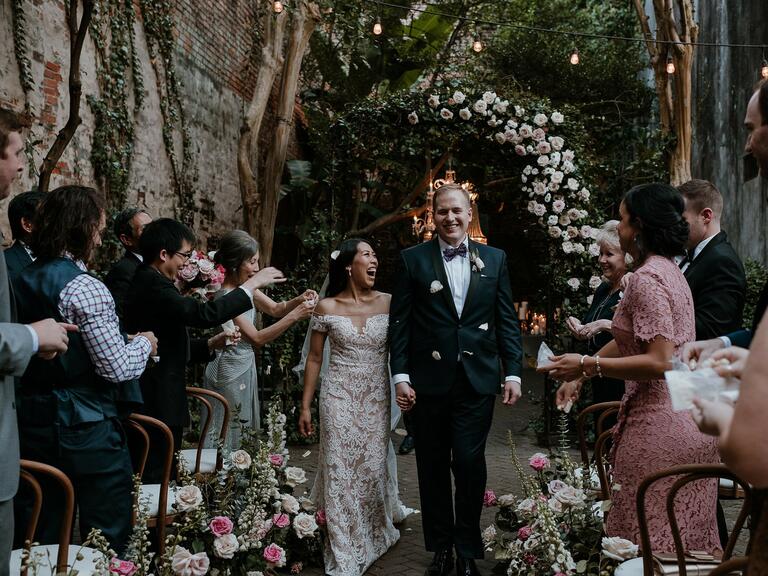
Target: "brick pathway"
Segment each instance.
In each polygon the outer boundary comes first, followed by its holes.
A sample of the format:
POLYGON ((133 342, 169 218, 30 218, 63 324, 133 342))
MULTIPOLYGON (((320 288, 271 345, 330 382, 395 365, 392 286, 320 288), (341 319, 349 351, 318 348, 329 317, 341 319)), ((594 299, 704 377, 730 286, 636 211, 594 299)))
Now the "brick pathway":
MULTIPOLYGON (((533 404, 530 394, 525 394, 516 406, 511 408, 504 406, 498 400, 495 410, 493 424, 488 441, 486 455, 488 470, 488 486, 499 495, 517 491, 519 486, 516 474, 511 463, 507 438, 508 430, 512 430, 515 437, 519 454, 524 457, 542 449, 534 445, 534 435, 525 429, 531 416, 536 414, 540 407, 533 404)), ((373 576, 422 576, 433 555, 424 550, 421 515, 416 513, 399 526, 401 534, 399 541, 365 573, 373 576)), ((419 509, 419 499, 415 457, 412 453, 405 456, 397 455, 400 496, 405 505, 419 509)), ((317 445, 306 447, 291 447, 291 463, 305 468, 310 479, 315 478, 317 445), (308 451, 312 451, 307 457, 302 456, 308 451)), ((525 388, 535 393, 541 390, 541 380, 532 372, 524 374, 525 388)), ((496 563, 489 558, 477 563, 483 574, 489 575, 496 563)), ((493 522, 495 508, 484 509, 481 524, 483 528, 493 522)), ((308 568, 301 573, 306 576, 323 576, 321 568, 308 568)), ((396 449, 401 438, 393 433, 393 441, 396 449)))

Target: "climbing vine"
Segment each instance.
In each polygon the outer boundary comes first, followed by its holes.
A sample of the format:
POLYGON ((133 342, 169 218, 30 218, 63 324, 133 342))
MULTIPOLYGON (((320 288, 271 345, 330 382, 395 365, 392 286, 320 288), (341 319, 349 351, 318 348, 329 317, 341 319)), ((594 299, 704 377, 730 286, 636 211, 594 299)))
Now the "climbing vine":
POLYGON ((170 161, 174 185, 178 201, 177 215, 181 220, 191 224, 194 217, 194 199, 192 184, 195 179, 195 170, 191 160, 191 142, 181 98, 181 83, 177 76, 174 57, 175 49, 174 24, 171 13, 172 9, 171 4, 163 0, 140 0, 150 59, 156 74, 161 111, 163 118, 163 141, 170 161), (181 135, 181 161, 176 151, 175 135, 177 128, 181 135))
POLYGON ((25 94, 25 108, 29 113, 31 105, 28 95, 34 88, 34 82, 31 71, 31 63, 27 55, 28 50, 26 40, 27 36, 26 19, 24 8, 24 0, 13 0, 12 6, 13 26, 14 50, 19 69, 19 74, 20 82, 25 94))
POLYGON ((144 82, 135 48, 134 30, 135 16, 132 0, 101 0, 97 3, 90 29, 90 34, 96 48, 97 74, 101 96, 88 96, 88 102, 95 116, 91 159, 97 178, 101 178, 110 208, 119 209, 126 203, 130 170, 134 147, 134 114, 142 107, 144 95, 144 82), (129 108, 129 71, 132 79, 134 101, 133 114, 129 108))

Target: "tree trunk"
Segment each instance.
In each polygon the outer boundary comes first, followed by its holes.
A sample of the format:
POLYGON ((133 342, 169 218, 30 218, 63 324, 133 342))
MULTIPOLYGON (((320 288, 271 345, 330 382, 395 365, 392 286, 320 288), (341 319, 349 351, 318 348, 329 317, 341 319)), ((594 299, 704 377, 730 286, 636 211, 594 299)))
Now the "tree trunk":
POLYGON ((79 113, 80 109, 82 90, 80 67, 80 60, 85 38, 89 28, 94 8, 94 0, 82 0, 82 16, 78 27, 78 10, 79 2, 75 0, 70 5, 67 15, 70 40, 70 63, 68 84, 69 94, 69 116, 65 125, 57 135, 56 139, 46 155, 41 167, 38 186, 40 191, 47 192, 49 188, 51 175, 64 151, 70 142, 82 120, 79 113))
POLYGON ((256 224, 259 232, 257 238, 260 244, 260 258, 262 266, 268 266, 271 260, 274 238, 274 232, 284 167, 293 120, 300 71, 304 56, 308 47, 310 38, 315 28, 321 19, 319 8, 316 4, 307 0, 301 0, 291 12, 292 16, 291 30, 282 74, 277 114, 278 120, 272 144, 269 150, 265 167, 264 186, 260 204, 256 208, 256 224))

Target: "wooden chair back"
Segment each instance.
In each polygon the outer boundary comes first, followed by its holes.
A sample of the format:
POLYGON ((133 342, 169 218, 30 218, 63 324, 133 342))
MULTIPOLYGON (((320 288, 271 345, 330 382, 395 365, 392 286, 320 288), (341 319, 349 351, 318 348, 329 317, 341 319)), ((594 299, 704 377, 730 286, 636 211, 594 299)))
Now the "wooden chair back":
POLYGON ((610 429, 602 432, 598 437, 595 443, 594 460, 600 484, 600 500, 608 500, 611 496, 611 488, 610 481, 606 464, 608 454, 613 438, 613 433, 610 429))
MULTIPOLYGON (((46 476, 56 482, 62 490, 64 499, 63 515, 60 519, 61 525, 59 537, 58 553, 56 563, 56 573, 68 573, 68 555, 72 532, 72 527, 74 519, 75 497, 73 485, 66 475, 58 469, 50 465, 34 461, 22 459, 20 463, 20 480, 30 486, 34 499, 32 511, 27 528, 25 547, 29 553, 33 541, 42 508, 43 492, 40 484, 35 476, 46 476)), ((23 567, 21 572, 22 576, 26 576, 27 568, 23 567)))
POLYGON ((150 440, 149 435, 144 427, 136 420, 129 418, 124 423, 133 465, 134 469, 133 472, 141 477, 144 472, 149 452, 150 440))
POLYGON ((223 465, 223 456, 221 448, 224 444, 229 429, 230 409, 229 403, 223 395, 214 391, 197 387, 187 387, 186 392, 188 397, 201 403, 206 409, 206 415, 202 422, 200 438, 198 443, 193 474, 199 474, 203 450, 204 450, 204 440, 207 436, 209 430, 213 419, 213 405, 212 400, 220 403, 223 409, 223 416, 217 446, 216 471, 221 470, 223 465))
POLYGON ((607 417, 614 414, 618 413, 621 403, 618 401, 612 401, 593 404, 587 407, 580 412, 577 418, 576 425, 579 447, 584 468, 587 469, 590 464, 590 460, 587 443, 587 435, 586 426, 589 415, 594 415, 597 420, 597 438, 605 431, 604 424, 607 417))
POLYGON ((675 498, 680 489, 697 480, 727 478, 741 486, 745 495, 740 512, 736 520, 723 553, 722 562, 730 559, 741 531, 751 510, 752 500, 751 487, 722 464, 681 464, 652 474, 644 478, 639 485, 636 497, 636 503, 640 533, 644 576, 654 576, 653 559, 645 505, 645 497, 648 490, 655 482, 670 477, 678 476, 668 493, 666 500, 666 510, 675 546, 678 566, 680 576, 687 576, 685 550, 683 544, 675 512, 675 498))

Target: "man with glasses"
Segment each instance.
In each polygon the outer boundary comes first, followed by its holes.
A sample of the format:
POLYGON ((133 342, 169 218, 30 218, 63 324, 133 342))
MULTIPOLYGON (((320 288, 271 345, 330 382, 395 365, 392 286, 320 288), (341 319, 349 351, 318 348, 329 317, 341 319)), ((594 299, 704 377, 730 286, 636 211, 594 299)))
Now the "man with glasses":
MULTIPOLYGON (((183 428, 188 422, 185 371, 187 363, 206 363, 212 359, 214 350, 225 347, 227 334, 222 332, 212 338, 190 339, 187 328, 213 328, 251 309, 253 305, 253 291, 271 284, 286 281, 281 272, 272 267, 261 270, 236 290, 212 301, 202 302, 192 297, 184 297, 173 284, 179 272, 190 258, 196 239, 194 232, 181 222, 166 217, 150 222, 144 229, 139 244, 144 263, 136 272, 126 305, 126 327, 128 331, 151 330, 158 336, 158 361, 140 377, 145 412, 169 425, 174 439, 174 454, 180 449, 183 428)), ((163 441, 150 438, 150 453, 144 477, 146 482, 159 482, 162 469, 163 441)))

